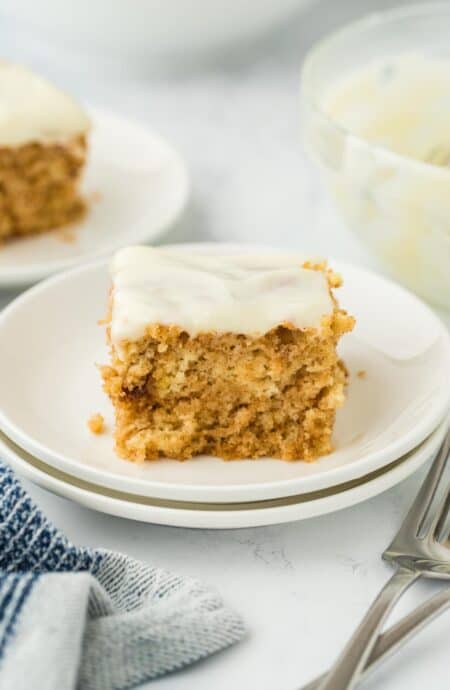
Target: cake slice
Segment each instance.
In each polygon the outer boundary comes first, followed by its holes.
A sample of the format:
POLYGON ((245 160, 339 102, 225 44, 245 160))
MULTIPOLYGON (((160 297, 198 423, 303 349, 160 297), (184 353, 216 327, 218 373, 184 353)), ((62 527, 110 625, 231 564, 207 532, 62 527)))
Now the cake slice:
POLYGON ((297 256, 276 254, 231 256, 195 255, 180 251, 138 247, 119 250, 111 264, 112 284, 107 332, 111 355, 111 364, 102 368, 105 389, 114 404, 116 420, 115 438, 118 455, 133 461, 153 460, 162 457, 186 459, 199 454, 209 454, 227 459, 268 457, 311 461, 332 450, 331 438, 336 409, 343 404, 346 371, 336 351, 339 338, 354 327, 354 319, 339 308, 331 291, 341 280, 323 265, 304 264, 297 256))
POLYGON ((80 218, 85 210, 85 204, 79 194, 78 186, 86 155, 89 121, 85 113, 71 98, 40 77, 20 66, 0 61, 0 242, 13 237, 28 235, 63 226, 80 218))

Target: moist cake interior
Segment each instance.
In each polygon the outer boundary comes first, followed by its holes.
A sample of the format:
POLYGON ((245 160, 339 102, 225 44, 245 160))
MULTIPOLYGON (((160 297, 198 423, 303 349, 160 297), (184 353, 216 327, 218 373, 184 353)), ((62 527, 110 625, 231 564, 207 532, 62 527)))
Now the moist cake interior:
MULTIPOLYGON (((108 335, 111 351, 111 364, 102 368, 105 389, 114 404, 116 415, 116 447, 120 456, 134 461, 153 460, 162 457, 185 459, 201 454, 208 454, 227 459, 269 457, 310 461, 330 451, 336 409, 343 404, 346 372, 336 350, 339 338, 353 328, 354 319, 338 307, 330 290, 340 284, 339 279, 322 265, 299 264, 294 256, 286 263, 272 256, 266 264, 258 259, 261 269, 245 266, 251 259, 224 257, 211 267, 208 259, 164 255, 164 250, 135 248, 119 252, 112 267, 113 280, 108 335), (204 308, 191 306, 200 295, 188 285, 197 278, 192 273, 204 269, 224 284, 212 286, 213 302, 204 308), (252 319, 245 302, 249 300, 253 309, 270 294, 273 303, 268 304, 274 322, 268 330, 264 308, 256 318, 265 323, 263 332, 243 332, 242 324, 252 319), (309 299, 316 299, 317 308, 304 310, 301 289, 296 306, 296 280, 316 281, 318 276, 320 280, 309 299), (166 285, 163 279, 177 280, 178 271, 186 271, 175 288, 166 285), (239 331, 218 330, 216 321, 221 318, 226 328, 231 322, 239 331), (280 320, 279 314, 290 314, 291 320, 280 320), (153 312, 158 321, 145 323, 153 312), (171 323, 175 313, 180 323, 171 323), (255 274, 260 280, 255 291, 255 274), (143 277, 150 274, 151 278, 145 283, 143 277), (232 312, 240 309, 239 318, 232 312), (166 315, 168 323, 160 323, 166 315), (314 277, 301 271, 315 273, 314 277)), ((206 289, 210 277, 201 274, 202 289, 206 289)))

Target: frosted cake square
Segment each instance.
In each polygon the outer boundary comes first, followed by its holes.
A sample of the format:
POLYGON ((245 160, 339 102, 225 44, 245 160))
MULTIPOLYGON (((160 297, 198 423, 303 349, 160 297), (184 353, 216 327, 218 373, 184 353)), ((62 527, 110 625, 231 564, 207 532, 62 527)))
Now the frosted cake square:
POLYGON ((352 330, 355 320, 339 307, 332 290, 340 285, 340 278, 322 265, 304 262, 296 256, 283 254, 227 256, 193 254, 147 247, 131 247, 118 251, 111 264, 112 284, 107 330, 112 363, 102 368, 104 386, 114 406, 116 421, 115 436, 117 452, 124 458, 135 461, 154 460, 160 457, 187 459, 202 453, 227 459, 267 457, 311 461, 330 451, 336 409, 344 403, 346 371, 335 349, 342 334, 352 330))
POLYGON ((76 221, 84 214, 85 206, 78 189, 80 177, 86 157, 89 120, 81 108, 67 95, 42 78, 20 66, 0 61, 0 242, 15 237, 38 233, 76 221))

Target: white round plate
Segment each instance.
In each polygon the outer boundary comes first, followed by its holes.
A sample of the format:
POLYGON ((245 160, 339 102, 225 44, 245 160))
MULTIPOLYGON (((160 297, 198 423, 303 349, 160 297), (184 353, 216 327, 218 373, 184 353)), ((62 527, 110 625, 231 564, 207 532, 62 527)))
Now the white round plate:
POLYGON ((321 491, 285 498, 250 503, 222 504, 167 501, 106 489, 58 471, 29 454, 0 433, 0 454, 18 473, 42 487, 94 510, 121 517, 150 523, 190 528, 227 529, 256 527, 307 519, 349 507, 380 494, 408 477, 435 454, 447 431, 447 420, 414 450, 387 466, 365 477, 321 491))
MULTIPOLYGON (((362 477, 394 461, 420 444, 440 423, 448 411, 450 395, 450 347, 448 335, 442 324, 420 300, 402 288, 376 275, 354 267, 333 263, 345 278, 345 287, 340 290, 340 302, 358 319, 355 331, 344 338, 340 351, 350 371, 348 400, 338 415, 335 434, 336 451, 314 463, 290 462, 268 459, 225 462, 217 458, 201 457, 182 463, 172 460, 132 464, 119 458, 114 453, 112 436, 113 418, 111 406, 103 391, 96 363, 108 362, 104 330, 97 322, 105 314, 109 281, 106 265, 101 263, 79 268, 47 280, 16 299, 0 316, 0 379, 2 386, 0 409, 0 427, 9 438, 41 460, 64 472, 98 485, 126 492, 172 500, 232 502, 272 499, 320 490, 362 477), (90 433, 85 422, 98 410, 107 420, 108 432, 98 437, 90 433), (365 371, 364 379, 356 375, 361 369, 365 371)), ((249 247, 216 245, 197 245, 197 251, 214 252, 249 251, 249 247)))
POLYGON ((141 125, 99 109, 89 109, 93 127, 89 139, 89 155, 83 180, 83 192, 90 207, 85 218, 77 224, 31 237, 14 240, 0 247, 0 288, 28 285, 59 271, 109 254, 121 246, 152 241, 168 230, 184 208, 189 194, 189 185, 186 167, 179 155, 165 140, 141 125))

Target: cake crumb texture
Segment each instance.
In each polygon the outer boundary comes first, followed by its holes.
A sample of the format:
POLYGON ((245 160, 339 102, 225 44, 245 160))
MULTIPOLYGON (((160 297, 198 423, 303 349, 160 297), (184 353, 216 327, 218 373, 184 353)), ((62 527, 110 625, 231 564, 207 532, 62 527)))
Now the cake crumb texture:
POLYGON ((86 210, 86 205, 78 191, 79 179, 85 162, 87 145, 86 135, 82 134, 60 142, 31 142, 16 146, 0 146, 0 242, 11 238, 38 233, 55 228, 65 226, 81 219, 86 210))
MULTIPOLYGON (((336 351, 339 338, 354 327, 354 319, 338 307, 334 300, 334 312, 323 317, 319 328, 298 328, 286 321, 262 335, 204 332, 193 335, 176 326, 149 324, 144 335, 136 340, 121 342, 119 351, 109 336, 111 351, 111 365, 102 367, 104 387, 115 407, 116 419, 115 437, 117 452, 121 457, 135 461, 154 460, 161 457, 187 459, 200 454, 214 455, 225 459, 271 457, 293 460, 312 461, 332 450, 332 434, 336 410, 343 404, 347 372, 336 351)), ((339 284, 339 278, 330 273, 329 284, 339 284)))

